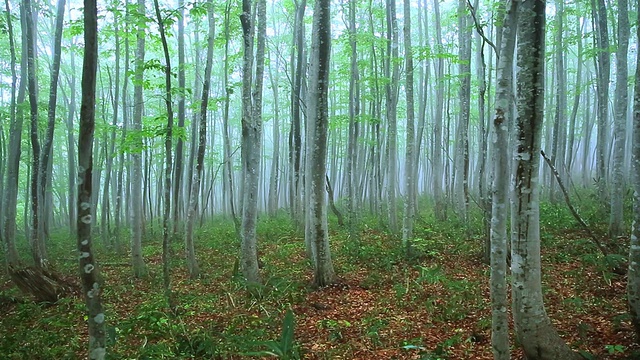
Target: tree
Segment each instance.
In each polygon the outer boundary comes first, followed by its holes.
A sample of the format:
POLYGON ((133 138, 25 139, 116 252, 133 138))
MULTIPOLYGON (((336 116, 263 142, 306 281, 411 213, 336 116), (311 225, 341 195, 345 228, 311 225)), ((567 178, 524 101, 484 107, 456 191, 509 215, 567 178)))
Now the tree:
POLYGON ((254 87, 252 90, 252 72, 254 60, 253 45, 255 31, 251 13, 251 0, 243 0, 243 11, 241 17, 244 44, 242 102, 242 149, 244 186, 243 187, 241 263, 242 274, 249 283, 260 283, 258 264, 256 232, 256 227, 258 208, 258 199, 262 130, 262 98, 266 33, 266 0, 258 0, 257 6, 258 34, 257 47, 255 56, 256 70, 254 87))
POLYGON ((407 257, 413 256, 412 244, 413 232, 415 217, 416 179, 414 175, 418 174, 414 170, 417 164, 415 154, 415 124, 413 78, 413 53, 411 39, 411 20, 410 1, 404 0, 404 34, 406 75, 405 88, 407 109, 406 128, 405 178, 405 197, 402 238, 403 244, 407 257))
MULTIPOLYGON (((3 207, 4 209, 4 218, 0 219, 2 226, 2 236, 6 244, 5 250, 6 254, 6 265, 11 266, 17 265, 19 261, 19 256, 15 245, 18 186, 22 131, 24 116, 23 105, 26 95, 26 88, 27 56, 22 56, 20 69, 21 73, 16 100, 16 85, 17 81, 15 43, 10 10, 9 0, 5 0, 6 13, 7 19, 7 29, 10 45, 12 85, 10 112, 9 152, 7 162, 6 181, 3 207)), ((26 32, 22 31, 22 54, 27 54, 27 49, 26 32)), ((24 7, 21 7, 21 20, 25 22, 24 7)))
POLYGON ((623 210, 624 178, 624 165, 626 134, 628 94, 628 66, 627 62, 630 30, 627 0, 618 0, 618 44, 616 54, 616 83, 614 101, 614 134, 612 176, 610 207, 609 236, 615 238, 621 234, 623 230, 623 210))
POLYGON ((512 106, 513 86, 513 59, 516 40, 517 26, 518 2, 514 0, 508 5, 502 28, 502 37, 497 69, 497 79, 494 124, 495 143, 494 154, 494 172, 492 188, 492 213, 490 237, 490 262, 491 266, 490 283, 492 310, 492 347, 495 360, 506 360, 510 358, 509 345, 509 326, 507 284, 507 228, 509 175, 509 138, 510 110, 512 106))
POLYGON ((207 14, 209 29, 207 44, 207 55, 200 107, 199 116, 198 139, 196 157, 195 171, 193 174, 193 180, 191 184, 185 236, 186 257, 189 274, 192 279, 199 277, 200 275, 199 265, 195 256, 195 249, 193 241, 193 229, 197 214, 196 211, 199 199, 200 187, 203 171, 207 131, 207 113, 209 97, 211 72, 213 64, 213 53, 215 33, 215 25, 213 13, 213 4, 212 0, 207 0, 207 14))
POLYGON ((78 176, 80 180, 78 185, 77 222, 77 247, 80 255, 79 260, 79 268, 85 303, 88 311, 89 344, 88 359, 102 360, 106 357, 106 336, 105 315, 103 311, 101 299, 102 286, 100 280, 97 263, 93 255, 91 231, 93 221, 91 205, 92 188, 93 150, 93 139, 95 124, 96 81, 98 51, 97 22, 97 6, 95 0, 84 0, 84 38, 85 48, 83 60, 82 89, 82 96, 80 114, 80 129, 78 141, 78 163, 79 167, 78 176))
POLYGON ((541 0, 523 1, 518 4, 518 30, 517 65, 519 70, 517 76, 517 118, 515 138, 515 156, 512 207, 512 243, 511 256, 513 313, 517 339, 521 344, 528 359, 546 360, 559 359, 580 359, 581 357, 572 351, 560 337, 549 319, 544 307, 541 280, 539 205, 539 173, 541 141, 541 133, 544 105, 544 58, 545 2, 541 0))
POLYGON ((134 146, 134 150, 132 155, 133 161, 133 173, 131 183, 132 223, 132 230, 131 253, 134 277, 142 277, 146 275, 146 268, 142 254, 143 211, 142 204, 142 180, 143 176, 142 167, 142 152, 143 148, 142 135, 143 95, 143 79, 144 67, 146 28, 145 19, 145 0, 138 0, 137 5, 137 13, 134 17, 137 24, 137 32, 136 53, 134 75, 134 97, 132 127, 135 139, 134 146))
MULTIPOLYGON (((629 257, 628 280, 627 295, 631 317, 631 321, 635 329, 637 335, 640 336, 640 66, 636 66, 633 105, 633 144, 632 151, 633 199, 633 221, 629 257)), ((640 65, 640 52, 636 52, 636 63, 640 65)), ((640 36, 640 27, 637 27, 637 35, 640 36)), ((638 12, 638 23, 640 23, 640 12, 638 12)))
POLYGON ((388 150, 387 163, 387 172, 388 180, 386 189, 388 210, 389 228, 392 233, 397 233, 397 204, 396 193, 398 173, 397 164, 397 116, 398 94, 399 69, 398 54, 398 27, 396 13, 396 5, 395 0, 386 0, 387 8, 387 56, 385 60, 385 77, 389 80, 386 85, 386 112, 388 129, 387 136, 388 136, 387 143, 388 150))
POLYGON ((45 265, 46 259, 46 251, 43 240, 40 236, 40 221, 39 217, 41 212, 39 208, 41 200, 38 184, 40 165, 40 148, 38 124, 38 116, 36 64, 36 38, 33 12, 32 7, 31 0, 23 0, 23 5, 25 9, 25 23, 27 50, 27 72, 28 90, 30 109, 30 135, 32 160, 31 167, 30 194, 31 216, 30 242, 33 260, 37 267, 41 267, 45 265))
POLYGON ((610 61, 609 44, 607 20, 607 12, 605 0, 592 0, 592 8, 596 31, 597 65, 596 71, 597 81, 597 119, 598 129, 597 133, 596 182, 599 198, 603 203, 607 197, 606 191, 607 187, 606 156, 608 126, 607 128, 609 99, 610 61))
POLYGON ((165 161, 163 195, 163 218, 162 222, 163 234, 162 250, 163 268, 163 282, 166 300, 170 309, 174 308, 174 301, 171 290, 170 267, 170 239, 172 232, 170 228, 171 208, 172 203, 171 200, 172 149, 173 127, 173 121, 174 117, 172 99, 172 71, 169 50, 165 32, 165 19, 162 18, 159 5, 158 0, 154 0, 154 4, 165 60, 165 102, 167 114, 167 122, 165 136, 165 161))
MULTIPOLYGON (((433 152, 433 193, 435 205, 434 210, 437 219, 442 220, 446 219, 446 203, 443 199, 442 188, 443 169, 442 162, 442 156, 443 150, 442 137, 444 102, 444 89, 445 85, 444 68, 444 56, 439 56, 437 60, 436 71, 436 104, 433 135, 434 139, 433 152)), ((434 10, 436 21, 436 44, 441 52, 443 46, 442 38, 442 34, 439 4, 439 0, 434 0, 434 10)))
POLYGON ((309 92, 307 101, 308 111, 305 183, 307 202, 307 208, 305 226, 305 241, 312 250, 312 258, 314 265, 314 284, 320 287, 328 285, 334 281, 335 276, 329 245, 325 183, 327 149, 328 111, 328 96, 331 36, 330 21, 331 17, 329 0, 317 0, 314 8, 310 72, 309 77, 309 92))

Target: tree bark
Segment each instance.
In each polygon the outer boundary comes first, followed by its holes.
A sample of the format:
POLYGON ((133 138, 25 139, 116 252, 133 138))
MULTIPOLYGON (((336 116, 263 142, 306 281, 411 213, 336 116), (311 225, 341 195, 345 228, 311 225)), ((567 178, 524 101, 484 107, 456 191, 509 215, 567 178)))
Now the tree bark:
POLYGON ((411 5, 409 1, 404 0, 404 25, 405 69, 405 88, 407 112, 406 117, 406 141, 405 164, 405 195, 402 237, 403 246, 407 258, 411 258, 414 254, 412 245, 413 237, 413 230, 415 219, 416 177, 415 167, 417 167, 417 159, 415 156, 415 122, 413 78, 414 67, 413 64, 413 52, 411 40, 411 5))
POLYGON ((581 359, 579 355, 573 352, 560 337, 551 322, 544 307, 541 280, 540 236, 539 211, 539 175, 541 140, 541 131, 544 107, 544 56, 545 2, 540 0, 524 1, 518 4, 518 37, 517 114, 515 153, 512 206, 512 245, 511 256, 513 313, 517 339, 522 345, 527 359, 545 360, 560 359, 581 359))
POLYGON ((623 198, 625 187, 624 165, 625 159, 626 137, 626 130, 628 110, 628 53, 630 29, 627 0, 618 0, 618 26, 617 37, 618 41, 616 55, 616 83, 614 105, 614 134, 612 175, 609 230, 609 236, 614 239, 623 233, 623 198))
POLYGON ((494 174, 492 188, 492 208, 490 239, 490 284, 492 315, 492 348, 495 360, 510 360, 509 335, 509 326, 507 284, 507 254, 508 250, 507 241, 507 226, 510 159, 509 144, 509 123, 514 120, 509 118, 513 94, 513 59, 516 41, 517 25, 518 2, 514 0, 510 4, 504 17, 497 70, 497 79, 495 109, 493 125, 495 139, 494 146, 494 174))
POLYGON ((106 357, 106 334, 105 315, 103 311, 101 299, 102 285, 100 281, 97 263, 92 252, 91 228, 93 223, 91 204, 92 188, 92 175, 93 161, 92 157, 93 139, 95 124, 95 104, 97 61, 98 56, 97 45, 97 8, 95 0, 84 0, 84 39, 85 47, 83 63, 82 86, 82 97, 80 113, 80 126, 78 146, 79 183, 78 190, 77 247, 80 255, 79 260, 79 267, 85 303, 88 311, 89 344, 88 359, 102 360, 106 357))
MULTIPOLYGON (((133 161, 133 173, 131 181, 132 225, 132 230, 131 253, 134 276, 139 278, 146 275, 146 268, 142 254, 143 210, 143 200, 142 177, 143 179, 142 158, 143 145, 142 138, 143 90, 143 80, 145 49, 145 37, 147 36, 144 24, 139 24, 137 31, 137 37, 135 67, 134 72, 134 96, 132 129, 135 137, 134 147, 132 155, 133 161)), ((137 3, 139 16, 145 15, 145 0, 138 0, 137 3)), ((138 17, 135 21, 137 23, 141 21, 138 17)))
MULTIPOLYGON (((3 206, 4 210, 4 218, 1 219, 3 228, 2 235, 6 244, 5 252, 6 266, 14 266, 18 265, 19 257, 16 247, 15 239, 17 227, 16 223, 17 207, 18 183, 20 164, 22 130, 24 118, 23 104, 26 96, 27 60, 27 56, 22 56, 20 69, 21 73, 19 86, 17 86, 16 57, 14 36, 11 18, 9 0, 5 0, 7 23, 7 27, 10 44, 12 86, 10 116, 9 151, 7 160, 6 183, 3 206), (18 89, 17 98, 16 97, 16 88, 18 89)), ((27 49, 26 32, 22 31, 22 54, 27 54, 27 49)), ((20 7, 20 19, 25 22, 24 7, 20 7)))
MULTIPOLYGON (((631 237, 629 256, 629 261, 627 295, 631 317, 631 321, 634 326, 637 336, 640 336, 640 66, 637 65, 635 75, 633 113, 633 136, 632 159, 633 191, 633 223, 631 237)), ((640 52, 636 52, 636 63, 640 65, 640 52)), ((637 31, 637 36, 640 36, 640 27, 636 27, 637 31)), ((638 12, 638 21, 640 24, 640 12, 638 12)))
POLYGON ((327 149, 328 111, 328 98, 331 38, 330 29, 330 21, 331 17, 329 0, 317 0, 314 8, 313 25, 312 52, 309 77, 308 112, 305 184, 305 193, 308 198, 308 204, 306 217, 305 232, 306 242, 311 245, 314 265, 314 284, 319 287, 326 286, 336 280, 329 245, 329 238, 327 222, 327 205, 325 185, 327 149))

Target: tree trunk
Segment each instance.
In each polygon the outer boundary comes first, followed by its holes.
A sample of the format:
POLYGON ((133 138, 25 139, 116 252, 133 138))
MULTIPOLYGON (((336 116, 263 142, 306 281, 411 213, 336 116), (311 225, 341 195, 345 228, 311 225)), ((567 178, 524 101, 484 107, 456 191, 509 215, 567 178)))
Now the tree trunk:
POLYGON ((605 0, 592 0, 592 6, 594 14, 596 31, 597 65, 597 120, 598 127, 597 136, 596 180, 599 198, 601 202, 606 202, 607 198, 607 175, 606 166, 607 134, 609 130, 607 125, 608 119, 609 93, 610 65, 609 40, 608 36, 607 13, 605 4, 605 0))
POLYGON ((96 76, 98 55, 97 46, 97 8, 95 0, 84 0, 84 7, 84 52, 82 82, 82 97, 80 113, 80 126, 78 146, 79 183, 78 187, 77 220, 77 247, 80 255, 79 260, 79 267, 85 303, 88 311, 89 344, 88 359, 102 360, 106 356, 106 336, 105 315, 102 308, 101 297, 102 287, 97 264, 93 256, 92 249, 91 229, 93 221, 91 205, 92 187, 92 169, 93 161, 92 156, 93 138, 95 123, 95 102, 96 76))
POLYGON ((255 57, 255 82, 252 90, 252 84, 253 76, 252 71, 254 62, 253 45, 255 33, 253 18, 251 11, 251 0, 243 0, 243 12, 241 17, 244 45, 243 82, 242 144, 243 172, 244 184, 243 188, 241 262, 241 269, 244 277, 250 283, 260 283, 258 263, 256 231, 260 168, 262 129, 262 98, 266 33, 266 0, 258 0, 257 7, 257 45, 255 57))
POLYGON ((518 4, 518 39, 517 114, 514 174, 514 185, 512 203, 512 287, 513 313, 517 339, 522 345, 527 359, 545 360, 566 359, 580 359, 581 357, 572 351, 560 337, 551 322, 544 308, 541 281, 540 233, 539 214, 539 175, 541 136, 544 101, 544 47, 545 1, 524 1, 518 4))
MULTIPOLYGON (((16 223, 17 207, 18 184, 20 165, 21 146, 22 130, 24 118, 23 104, 26 96, 27 60, 27 56, 22 56, 20 69, 21 73, 19 86, 17 86, 16 59, 14 36, 11 18, 9 0, 5 0, 8 34, 10 43, 12 86, 10 116, 9 151, 7 162, 7 176, 3 206, 4 210, 4 218, 0 219, 2 226, 2 235, 6 243, 5 252, 6 265, 10 266, 14 266, 18 265, 19 257, 16 247, 15 239, 17 227, 16 223), (18 88, 17 100, 16 97, 16 88, 18 88)), ((27 54, 27 49, 26 32, 22 31, 22 54, 27 54)), ((20 7, 20 18, 24 23, 24 7, 20 7)))
MULTIPOLYGON (((183 131, 185 124, 185 98, 186 90, 185 67, 184 17, 184 0, 178 0, 178 6, 180 14, 178 17, 178 35, 177 39, 178 45, 178 110, 177 114, 178 118, 178 130, 183 131)), ((180 200, 182 193, 183 166, 184 158, 184 142, 181 135, 177 140, 175 159, 174 176, 172 197, 171 202, 173 205, 172 210, 173 228, 172 232, 173 236, 177 235, 180 216, 182 209, 180 200)))
POLYGON ((627 0, 618 0, 618 30, 617 35, 618 43, 616 55, 616 82, 614 108, 614 149, 612 170, 612 177, 609 230, 609 236, 614 239, 623 233, 623 200, 625 185, 624 165, 625 159, 626 137, 626 130, 628 110, 628 53, 630 29, 627 0))
MULTIPOLYGON (((632 155, 633 195, 633 222, 629 258, 628 282, 627 293, 632 325, 633 323, 637 336, 640 336, 640 66, 637 65, 635 75, 633 113, 633 140, 632 155)), ((640 65, 640 52, 636 52, 636 63, 640 65)), ((640 37, 640 27, 637 27, 637 36, 640 37)), ((638 12, 638 23, 640 23, 640 12, 638 12)))
POLYGON ((331 17, 329 0, 317 0, 314 10, 313 21, 312 53, 309 77, 308 112, 305 184, 305 193, 308 198, 307 202, 306 225, 306 242, 311 245, 314 265, 314 282, 316 286, 321 287, 333 283, 335 276, 329 245, 329 238, 327 222, 327 204, 325 186, 326 163, 327 153, 328 99, 331 37, 330 30, 330 21, 331 17))
POLYGON ((413 237, 413 230, 415 219, 416 177, 417 173, 413 170, 417 167, 417 159, 415 156, 415 123, 413 77, 413 52, 411 40, 411 2, 404 0, 404 37, 406 77, 405 86, 407 112, 406 117, 406 142, 405 165, 405 195, 402 237, 403 246, 407 258, 411 258, 414 254, 412 245, 413 237))
POLYGON ((386 86, 386 108, 388 125, 387 142, 388 151, 387 168, 388 175, 387 190, 387 199, 389 226, 391 233, 397 233, 397 202, 396 195, 398 174, 397 157, 397 116, 398 94, 399 71, 398 54, 398 27, 396 15, 396 5, 395 0, 386 0, 387 8, 387 55, 385 67, 385 75, 389 81, 386 86))
POLYGON ((209 29, 207 51, 207 55, 199 117, 198 140, 196 162, 190 192, 186 227, 185 242, 187 265, 190 277, 194 279, 200 276, 200 272, 195 253, 195 249, 193 239, 193 227, 197 216, 196 211, 199 199, 201 178, 203 171, 207 129, 207 109, 209 98, 211 72, 213 61, 213 53, 215 33, 215 25, 213 13, 214 9, 212 0, 207 0, 207 14, 209 29))
POLYGON ((64 16, 65 0, 58 0, 57 4, 53 50, 48 106, 47 127, 46 135, 40 157, 38 186, 39 190, 39 196, 44 206, 40 206, 41 212, 39 216, 40 224, 38 227, 40 233, 38 236, 38 243, 41 248, 42 253, 46 259, 45 235, 49 232, 48 228, 49 224, 47 213, 49 209, 46 205, 47 191, 50 185, 50 181, 52 170, 50 157, 52 153, 56 115, 58 82, 60 69, 61 55, 61 44, 64 16))
MULTIPOLYGON (((143 200, 142 177, 143 179, 142 162, 142 153, 143 149, 142 134, 143 94, 143 77, 144 67, 146 27, 140 23, 137 30, 137 39, 136 54, 134 74, 134 97, 132 127, 135 136, 134 149, 132 156, 133 160, 133 172, 131 181, 132 225, 132 230, 131 253, 134 275, 136 277, 142 277, 146 275, 146 268, 142 254, 143 209, 142 204, 143 200)), ((145 14, 145 0, 138 0, 137 5, 140 16, 145 14)))
POLYGON ((154 4, 165 60, 165 102, 167 114, 167 121, 164 145, 165 145, 165 153, 163 197, 163 217, 162 221, 163 235, 162 249, 163 271, 163 283, 165 295, 169 309, 174 309, 175 305, 171 289, 170 266, 170 239, 172 232, 170 228, 171 212, 171 208, 172 204, 171 200, 172 190, 171 182, 172 164, 172 148, 173 126, 174 117, 173 113, 172 94, 172 83, 171 79, 172 75, 171 60, 165 32, 164 20, 161 15, 158 0, 154 0, 154 4))
POLYGON ((518 2, 512 0, 504 17, 497 70, 497 78, 495 112, 493 121, 495 141, 494 146, 494 172, 492 188, 492 213, 490 239, 490 262, 491 266, 490 281, 492 316, 492 347, 495 360, 510 360, 509 335, 509 325, 507 283, 507 238, 508 193, 510 176, 509 125, 513 120, 509 118, 513 95, 513 58, 516 40, 518 2))
MULTIPOLYGON (((433 136, 434 140, 434 149, 432 157, 433 161, 433 185, 432 190, 435 204, 434 209, 436 218, 444 221, 446 212, 445 208, 446 204, 443 198, 442 190, 443 168, 442 156, 443 150, 442 136, 444 103, 444 87, 445 83, 444 74, 444 56, 439 56, 436 63, 436 104, 433 136)), ((440 14, 439 5, 439 0, 434 0, 434 6, 436 33, 436 44, 439 48, 443 46, 440 14)))

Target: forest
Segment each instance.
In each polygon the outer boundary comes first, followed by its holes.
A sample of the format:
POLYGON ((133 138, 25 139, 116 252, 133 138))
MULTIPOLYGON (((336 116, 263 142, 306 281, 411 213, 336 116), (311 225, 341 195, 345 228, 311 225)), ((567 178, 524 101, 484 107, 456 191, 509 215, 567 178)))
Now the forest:
POLYGON ((267 0, 4 0, 0 23, 0 289, 0 359, 224 359, 277 357, 283 359, 640 359, 640 226, 640 142, 640 3, 623 0, 267 0))

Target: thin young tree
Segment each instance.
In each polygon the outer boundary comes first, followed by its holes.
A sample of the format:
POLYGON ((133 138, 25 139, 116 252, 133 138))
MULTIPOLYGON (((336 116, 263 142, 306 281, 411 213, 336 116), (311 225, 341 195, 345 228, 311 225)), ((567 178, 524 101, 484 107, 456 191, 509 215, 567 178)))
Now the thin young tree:
POLYGON ((173 112, 172 93, 172 76, 171 59, 165 31, 165 24, 159 6, 158 0, 154 0, 155 11, 162 44, 165 61, 165 103, 167 114, 167 121, 164 144, 165 146, 165 161, 163 195, 163 217, 162 221, 163 235, 162 249, 163 271, 163 282, 166 300, 170 309, 175 308, 174 299, 172 295, 170 272, 170 239, 172 232, 170 228, 171 208, 172 204, 171 200, 172 190, 171 182, 172 168, 172 145, 174 116, 173 112))
POLYGON ((145 0, 137 0, 137 13, 134 17, 138 25, 136 39, 137 37, 134 76, 134 97, 132 127, 135 138, 135 147, 132 155, 133 161, 133 173, 131 181, 132 223, 132 230, 131 253, 134 277, 142 277, 146 275, 146 268, 142 254, 143 210, 142 204, 143 200, 142 183, 143 174, 142 167, 142 153, 143 149, 142 134, 143 96, 143 82, 145 47, 145 39, 147 35, 145 32, 145 0))
POLYGON ((407 114, 406 115, 406 141, 405 164, 405 194, 404 211, 402 233, 402 241, 406 256, 410 258, 413 254, 412 242, 413 238, 413 230, 415 219, 416 177, 417 173, 413 170, 417 165, 417 159, 415 156, 415 123, 413 77, 413 52, 411 38, 411 6, 410 1, 404 0, 404 25, 405 69, 405 87, 407 114))
POLYGON ((305 226, 305 241, 311 247, 314 266, 314 285, 321 287, 330 284, 334 281, 335 275, 330 253, 327 217, 327 195, 325 189, 325 184, 327 157, 328 107, 328 93, 331 43, 330 14, 330 0, 317 0, 314 8, 310 70, 309 79, 308 107, 308 111, 305 184, 305 192, 307 199, 307 208, 305 226))
POLYGON ((621 235, 623 231, 623 198, 625 182, 624 168, 626 140, 626 130, 628 110, 628 60, 627 62, 630 30, 627 0, 618 0, 618 19, 616 61, 616 84, 614 98, 614 134, 612 175, 611 179, 609 236, 615 238, 621 235))
POLYGON ((606 160, 607 140, 609 129, 607 125, 609 106, 610 59, 610 58, 607 12, 605 0, 592 0, 592 10, 595 21, 597 57, 597 66, 596 70, 597 78, 597 131, 596 182, 599 199, 604 202, 607 198, 607 181, 606 160))
POLYGON ((39 138, 38 119, 37 79, 36 74, 36 39, 33 10, 31 0, 23 0, 23 5, 25 9, 25 26, 27 49, 26 55, 27 59, 27 82, 30 113, 30 127, 31 155, 32 157, 30 187, 31 225, 29 238, 31 247, 32 256, 36 266, 41 267, 45 265, 46 257, 46 251, 44 247, 44 243, 39 236, 40 232, 40 209, 41 199, 38 187, 40 154, 41 150, 39 138))
POLYGON ((387 56, 385 60, 385 76, 388 80, 386 84, 386 110, 388 130, 387 135, 387 145, 388 149, 387 164, 387 174, 388 178, 386 191, 388 211, 389 229, 394 234, 398 232, 397 223, 397 202, 396 195, 398 174, 397 123, 398 90, 399 74, 398 52, 399 42, 398 26, 396 14, 396 4, 395 0, 386 0, 387 34, 387 56))
POLYGON ((564 359, 581 359, 578 354, 573 352, 560 337, 550 320, 544 307, 541 280, 540 232, 539 213, 539 176, 541 141, 541 133, 544 111, 545 0, 521 1, 518 5, 517 44, 517 117, 515 139, 515 154, 513 183, 511 231, 512 235, 511 258, 513 314, 517 338, 522 346, 527 359, 547 360, 564 359))
POLYGON ((213 64, 213 53, 215 33, 214 10, 212 0, 207 0, 207 15, 209 30, 207 44, 207 56, 203 83, 199 115, 198 141, 196 149, 196 162, 191 185, 185 235, 185 239, 186 257, 189 274, 192 279, 199 277, 200 275, 199 265, 195 256, 195 248, 193 238, 193 230, 195 221, 197 217, 196 212, 199 198, 201 181, 203 170, 207 131, 207 110, 209 98, 211 72, 213 64))
POLYGON ((103 360, 106 354, 106 332, 105 319, 101 299, 102 288, 96 260, 92 251, 92 242, 91 229, 94 221, 91 208, 93 157, 93 140, 95 125, 96 80, 98 54, 97 19, 97 6, 95 0, 84 0, 84 43, 85 49, 83 59, 82 88, 82 96, 80 114, 80 128, 78 140, 78 197, 77 210, 78 214, 77 223, 77 247, 80 255, 79 260, 80 275, 85 303, 88 311, 88 322, 89 338, 88 359, 103 360))
MULTIPOLYGON (((17 83, 16 56, 14 35, 9 0, 5 0, 7 28, 8 36, 9 36, 12 86, 10 110, 9 152, 7 162, 5 193, 3 198, 4 218, 0 219, 2 226, 2 233, 5 243, 5 252, 6 266, 18 266, 19 258, 15 241, 17 227, 16 222, 18 186, 20 162, 22 131, 24 118, 23 104, 26 96, 27 57, 22 55, 20 70, 21 74, 19 87, 17 83), (16 99, 16 88, 18 90, 16 99)), ((26 32, 22 31, 22 54, 26 54, 26 32)), ((24 23, 24 7, 20 7, 20 18, 24 23)))
POLYGON ((494 172, 492 188, 492 213, 490 237, 490 261, 491 265, 490 284, 492 315, 492 347, 495 360, 506 360, 510 359, 509 340, 509 326, 507 286, 507 226, 509 181, 510 177, 509 170, 510 153, 509 148, 510 109, 512 105, 513 89, 513 61, 516 39, 517 14, 518 0, 512 0, 507 8, 502 27, 502 36, 497 71, 497 81, 494 120, 493 118, 495 140, 494 145, 494 172))

